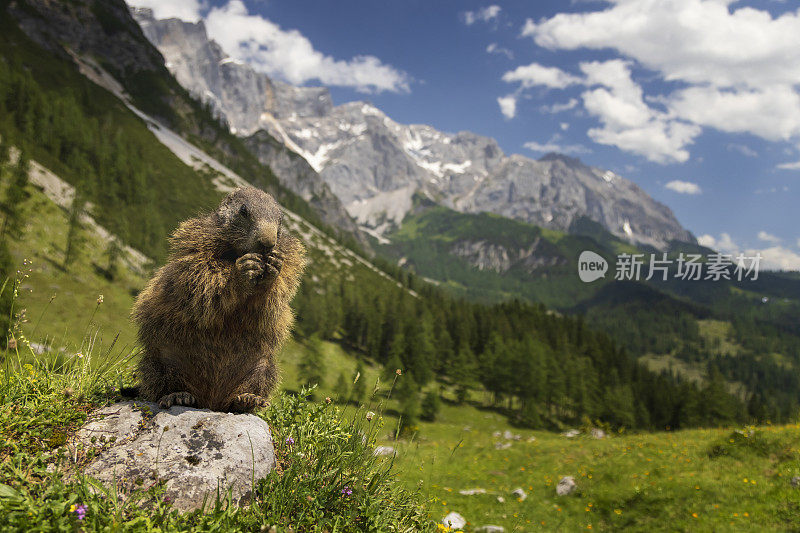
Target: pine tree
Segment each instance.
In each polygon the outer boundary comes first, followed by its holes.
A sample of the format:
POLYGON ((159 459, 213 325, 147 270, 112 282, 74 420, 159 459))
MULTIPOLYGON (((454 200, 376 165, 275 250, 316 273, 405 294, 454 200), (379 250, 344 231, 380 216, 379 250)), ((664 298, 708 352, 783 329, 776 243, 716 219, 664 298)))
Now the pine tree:
POLYGON ((26 188, 29 182, 29 173, 30 163, 24 151, 20 151, 17 163, 13 169, 11 181, 6 189, 3 202, 0 206, 5 216, 0 231, 0 238, 4 238, 10 236, 17 239, 21 236, 22 228, 24 223, 23 202, 27 196, 26 188))
POLYGON ((320 387, 324 385, 324 375, 325 371, 324 358, 322 351, 322 343, 318 336, 314 335, 307 341, 307 348, 301 358, 298 368, 298 373, 303 385, 307 387, 314 385, 320 387))
POLYGON ((421 418, 432 423, 436 418, 440 409, 440 398, 438 392, 434 390, 430 390, 425 395, 422 401, 421 408, 421 418))
POLYGON ((82 219, 85 207, 85 199, 77 187, 69 210, 67 237, 63 266, 66 270, 74 262, 83 250, 85 243, 84 229, 82 219))
POLYGON ((362 361, 359 360, 352 378, 353 384, 350 400, 360 405, 364 400, 366 392, 366 381, 364 373, 364 367, 362 361))
POLYGON ((334 392, 337 402, 342 403, 347 403, 350 395, 350 389, 348 381, 346 376, 344 372, 340 373, 336 383, 334 387, 334 392))
POLYGON ((117 237, 111 237, 106 248, 105 254, 106 260, 106 274, 109 280, 114 280, 118 273, 119 261, 123 252, 122 246, 117 237))
POLYGON ((473 353, 466 344, 462 344, 459 348, 450 368, 448 372, 453 381, 456 388, 456 396, 459 404, 463 404, 466 400, 469 394, 469 389, 476 387, 476 375, 478 366, 473 353))
POLYGON ((419 389, 411 374, 402 376, 399 382, 397 390, 397 395, 400 401, 400 406, 401 416, 399 432, 400 435, 410 435, 417 431, 417 425, 420 408, 419 393, 419 389))

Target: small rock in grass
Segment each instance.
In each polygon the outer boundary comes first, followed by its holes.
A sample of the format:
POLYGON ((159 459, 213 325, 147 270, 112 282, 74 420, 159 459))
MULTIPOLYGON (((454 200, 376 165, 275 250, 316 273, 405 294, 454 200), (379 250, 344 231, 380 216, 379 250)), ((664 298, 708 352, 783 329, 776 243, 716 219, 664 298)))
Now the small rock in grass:
POLYGON ((597 428, 592 428, 591 431, 591 436, 596 439, 602 439, 606 437, 606 434, 604 430, 597 428))
POLYGON ((501 436, 501 432, 499 431, 495 431, 493 434, 494 437, 499 437, 501 436))
POLYGON ((570 429, 570 430, 563 432, 562 435, 568 438, 572 438, 576 437, 580 435, 580 431, 576 429, 570 429))
POLYGON ((475 488, 473 489, 469 489, 461 490, 460 489, 459 494, 464 495, 471 496, 469 495, 485 494, 486 490, 482 488, 475 488))
POLYGON ((504 527, 495 525, 484 525, 473 530, 477 533, 504 533, 505 531, 504 527))
POLYGON ((562 496, 569 495, 573 493, 577 488, 577 484, 572 476, 564 476, 559 482, 556 488, 557 495, 562 496))
POLYGON ((523 501, 527 498, 527 494, 526 493, 523 489, 518 487, 512 491, 512 493, 518 500, 523 501))
POLYGON ((800 487, 800 476, 795 476, 791 478, 790 482, 791 486, 796 488, 800 487))
POLYGON ((505 503, 505 498, 502 496, 498 496, 497 499, 498 502, 501 503, 505 503))
POLYGON ((395 453, 395 449, 391 446, 379 446, 374 449, 373 455, 378 456, 387 456, 391 455, 395 453))
POLYGON ((494 446, 496 448, 494 449, 502 450, 507 449, 511 447, 511 443, 505 442, 496 442, 494 446))
POLYGON ((532 436, 530 436, 527 440, 527 442, 534 442, 536 441, 536 437, 532 436))
POLYGON ((442 523, 444 526, 449 527, 455 529, 459 529, 463 528, 466 524, 466 520, 463 516, 456 512, 451 512, 443 518, 442 523))

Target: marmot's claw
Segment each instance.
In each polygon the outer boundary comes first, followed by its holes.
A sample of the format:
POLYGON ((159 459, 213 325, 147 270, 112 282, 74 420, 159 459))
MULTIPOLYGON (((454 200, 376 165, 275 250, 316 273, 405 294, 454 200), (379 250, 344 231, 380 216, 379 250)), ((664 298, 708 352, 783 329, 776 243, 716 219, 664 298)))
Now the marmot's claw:
POLYGON ((266 257, 264 268, 264 278, 269 281, 275 279, 281 271, 283 264, 283 255, 279 252, 274 252, 266 257))
POLYGON ((250 393, 244 393, 236 396, 231 406, 231 411, 246 412, 252 411, 258 408, 264 408, 269 406, 269 403, 267 399, 258 395, 250 393))
POLYGON ((159 401, 159 407, 163 409, 168 409, 174 405, 177 405, 191 407, 197 405, 197 399, 189 392, 182 391, 164 395, 159 401))
POLYGON ((260 254, 250 253, 239 257, 236 261, 236 267, 240 273, 244 276, 244 279, 252 283, 257 282, 260 277, 264 274, 265 266, 263 258, 260 254))

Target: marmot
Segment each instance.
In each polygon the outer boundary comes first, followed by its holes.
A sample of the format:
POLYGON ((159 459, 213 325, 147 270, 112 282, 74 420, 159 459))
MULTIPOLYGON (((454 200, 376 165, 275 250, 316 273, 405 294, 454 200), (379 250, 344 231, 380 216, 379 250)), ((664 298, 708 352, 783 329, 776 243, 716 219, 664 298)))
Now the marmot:
POLYGON ((276 386, 278 373, 275 359, 295 322, 290 303, 297 290, 305 263, 305 247, 284 228, 281 206, 268 194, 251 186, 231 191, 214 213, 183 221, 170 237, 171 254, 168 262, 156 272, 136 300, 132 315, 139 328, 139 340, 144 350, 137 369, 140 395, 166 409, 175 404, 224 411, 246 412, 268 404, 266 399, 276 386))

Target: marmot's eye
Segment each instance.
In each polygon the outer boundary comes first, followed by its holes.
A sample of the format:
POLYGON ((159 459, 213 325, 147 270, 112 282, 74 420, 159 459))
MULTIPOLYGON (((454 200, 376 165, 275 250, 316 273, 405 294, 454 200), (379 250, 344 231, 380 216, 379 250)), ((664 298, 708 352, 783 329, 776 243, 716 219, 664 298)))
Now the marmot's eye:
POLYGON ((239 212, 240 215, 245 218, 249 217, 249 211, 246 205, 241 205, 239 212))

